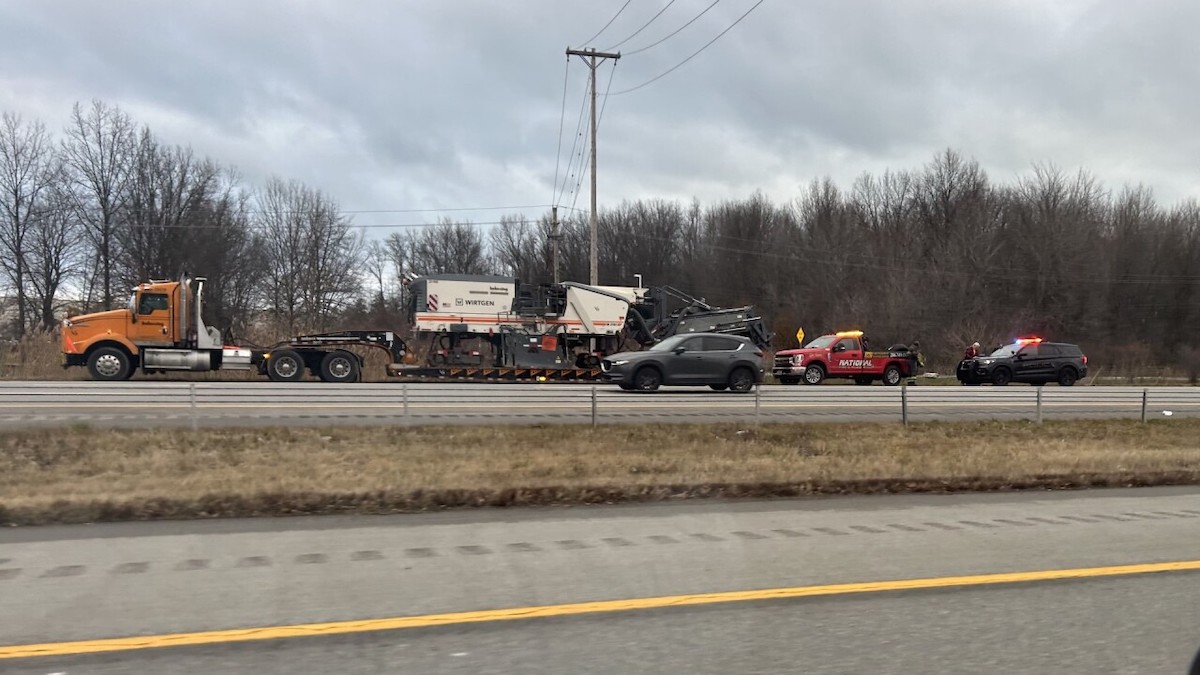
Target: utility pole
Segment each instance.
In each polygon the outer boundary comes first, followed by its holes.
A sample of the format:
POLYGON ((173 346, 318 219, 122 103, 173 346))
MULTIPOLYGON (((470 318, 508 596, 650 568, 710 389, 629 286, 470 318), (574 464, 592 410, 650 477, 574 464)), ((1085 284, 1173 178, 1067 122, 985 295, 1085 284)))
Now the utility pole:
POLYGON ((558 217, 558 206, 552 206, 552 218, 550 240, 551 238, 551 258, 553 283, 556 285, 560 282, 559 271, 559 257, 560 225, 558 217))
POLYGON ((565 54, 581 56, 590 69, 590 95, 591 99, 590 114, 591 148, 590 162, 591 166, 591 203, 590 226, 590 257, 589 261, 590 275, 590 285, 598 285, 597 220, 597 185, 596 181, 597 161, 596 141, 597 131, 596 96, 596 70, 599 60, 610 58, 615 60, 620 58, 620 53, 599 52, 593 48, 578 50, 568 48, 565 54))

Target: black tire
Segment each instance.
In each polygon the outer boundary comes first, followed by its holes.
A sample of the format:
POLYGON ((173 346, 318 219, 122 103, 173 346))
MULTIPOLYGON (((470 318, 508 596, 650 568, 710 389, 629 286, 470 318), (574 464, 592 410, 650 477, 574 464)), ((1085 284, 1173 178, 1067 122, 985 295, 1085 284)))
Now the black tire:
POLYGON ((115 347, 100 347, 91 353, 88 359, 88 370, 93 380, 102 381, 123 381, 132 376, 133 368, 133 363, 129 354, 122 349, 115 347))
POLYGON ((649 392, 655 391, 662 385, 662 377, 660 372, 655 367, 647 366, 638 370, 635 374, 633 380, 634 390, 649 392))
POLYGON ((778 379, 781 384, 786 385, 797 385, 801 382, 801 378, 796 376, 780 376, 778 379))
POLYGON ((295 350, 283 349, 270 352, 266 367, 269 379, 276 382, 293 382, 300 381, 304 376, 305 364, 303 359, 295 350))
POLYGON ((885 369, 882 376, 883 382, 886 386, 896 386, 900 384, 903 378, 901 370, 899 366, 895 364, 890 364, 885 369))
POLYGON ((1073 386, 1078 380, 1078 374, 1072 367, 1065 367, 1060 370, 1057 377, 1057 381, 1060 386, 1067 387, 1073 386))
POLYGON ((322 360, 319 371, 321 381, 331 383, 340 383, 357 382, 360 377, 360 368, 357 357, 352 353, 340 350, 327 353, 322 360))
POLYGON ((714 391, 726 391, 729 387, 725 384, 712 384, 708 386, 714 391))
POLYGON ((857 376, 853 379, 857 385, 864 386, 868 386, 872 384, 873 378, 869 376, 857 376))
POLYGON ((1012 373, 1006 368, 998 368, 993 373, 991 379, 993 385, 998 386, 1007 386, 1012 380, 1012 373))
POLYGON ((804 374, 804 381, 810 385, 816 385, 821 384, 825 378, 825 368, 820 364, 814 364, 807 367, 804 374))
POLYGON ((753 390, 755 383, 754 373, 748 368, 740 367, 742 368, 735 368, 730 375, 728 385, 729 390, 735 393, 747 393, 753 390))
POLYGON ((621 390, 626 391, 633 391, 635 387, 631 384, 623 383, 617 384, 621 390))

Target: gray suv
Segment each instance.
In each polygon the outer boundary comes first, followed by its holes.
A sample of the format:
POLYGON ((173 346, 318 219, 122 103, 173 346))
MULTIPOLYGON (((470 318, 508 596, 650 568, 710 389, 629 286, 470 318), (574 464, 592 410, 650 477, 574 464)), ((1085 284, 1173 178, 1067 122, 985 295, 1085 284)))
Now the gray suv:
POLYGON ((619 385, 622 390, 655 391, 662 385, 706 385, 717 391, 750 392, 763 378, 763 351, 745 337, 716 333, 694 333, 672 336, 656 344, 646 351, 618 353, 607 357, 600 363, 605 379, 619 385))

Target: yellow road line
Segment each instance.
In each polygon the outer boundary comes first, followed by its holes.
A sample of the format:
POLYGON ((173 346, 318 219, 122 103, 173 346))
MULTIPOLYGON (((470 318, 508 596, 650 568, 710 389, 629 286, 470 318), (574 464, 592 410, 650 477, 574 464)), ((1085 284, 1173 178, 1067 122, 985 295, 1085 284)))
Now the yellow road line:
POLYGON ((263 627, 50 643, 0 646, 0 660, 44 656, 65 656, 171 647, 282 639, 478 623, 740 602, 956 587, 983 586, 1074 579, 1097 578, 1200 570, 1200 560, 1098 567, 824 585, 641 598, 423 615, 402 617, 263 627))

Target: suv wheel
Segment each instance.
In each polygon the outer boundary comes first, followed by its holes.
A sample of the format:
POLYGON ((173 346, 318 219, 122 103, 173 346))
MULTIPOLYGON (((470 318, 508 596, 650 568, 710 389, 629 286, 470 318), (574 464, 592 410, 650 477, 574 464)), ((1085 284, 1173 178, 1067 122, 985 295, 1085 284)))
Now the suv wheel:
POLYGON ((728 384, 730 391, 737 393, 745 393, 750 392, 753 388, 755 383, 753 374, 748 368, 737 368, 731 373, 728 384))
POLYGON ((814 385, 820 384, 825 379, 825 371, 823 366, 819 364, 814 364, 807 367, 804 374, 804 379, 807 384, 814 385))
POLYGON ((1007 386, 1012 380, 1011 372, 1006 368, 998 368, 992 375, 992 383, 996 386, 1007 386))
POLYGON ((1073 368, 1065 367, 1058 373, 1057 381, 1060 386, 1068 387, 1072 386, 1077 382, 1078 378, 1076 371, 1073 368))
POLYGON ((653 367, 644 367, 636 372, 634 378, 634 389, 641 391, 654 391, 658 389, 662 382, 662 378, 658 370, 653 367))

